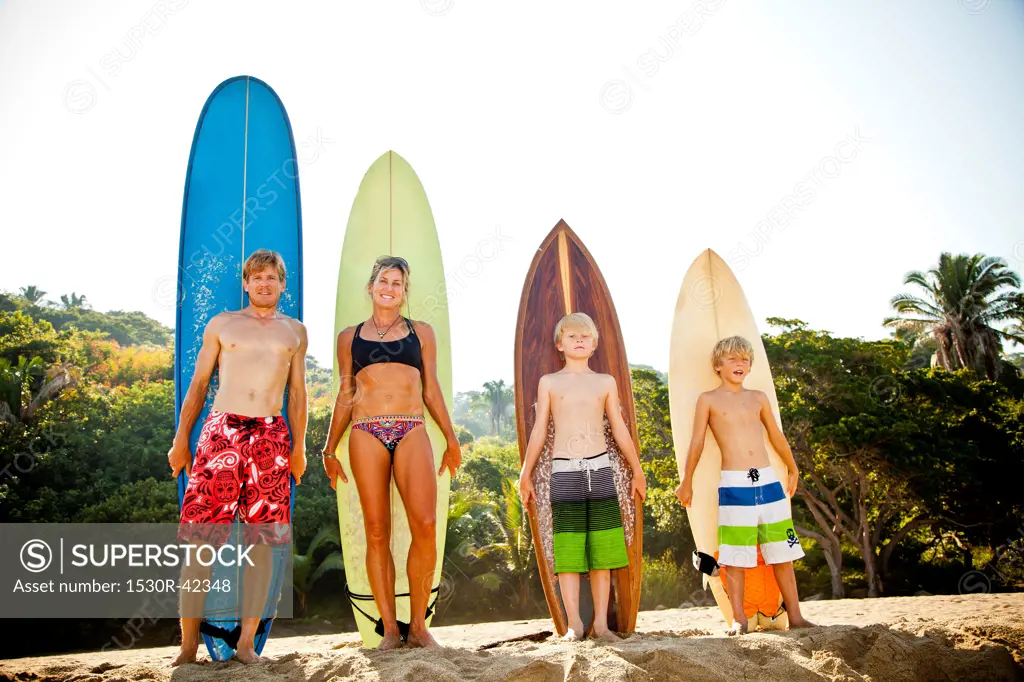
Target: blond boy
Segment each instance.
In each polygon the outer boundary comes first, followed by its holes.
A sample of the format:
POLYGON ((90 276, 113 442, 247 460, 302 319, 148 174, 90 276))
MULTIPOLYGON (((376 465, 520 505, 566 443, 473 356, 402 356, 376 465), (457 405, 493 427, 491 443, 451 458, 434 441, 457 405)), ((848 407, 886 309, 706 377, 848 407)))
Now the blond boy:
POLYGON ((584 313, 573 313, 560 320, 554 332, 555 346, 564 358, 565 366, 561 371, 541 377, 538 388, 536 421, 530 435, 520 481, 520 491, 525 506, 536 496, 531 474, 546 441, 549 416, 553 419, 555 432, 552 462, 551 495, 555 568, 570 630, 563 639, 580 641, 586 635, 579 611, 580 574, 589 572, 595 610, 594 635, 606 642, 619 639, 607 626, 610 571, 628 565, 621 511, 604 436, 604 420, 607 415, 614 440, 633 471, 631 494, 644 499, 646 484, 630 433, 621 415, 618 388, 614 377, 592 371, 588 363, 597 346, 598 332, 592 319, 584 313))
MULTIPOLYGON (((762 391, 745 389, 742 384, 752 365, 753 347, 745 338, 734 336, 720 340, 712 352, 712 364, 722 383, 716 389, 702 393, 697 400, 695 419, 683 480, 675 493, 685 508, 692 504, 692 478, 702 452, 707 426, 711 429, 722 455, 721 476, 719 487, 719 565, 743 569, 756 567, 758 545, 766 564, 772 565, 786 608, 791 629, 814 625, 802 617, 792 561, 804 556, 792 522, 788 500, 796 491, 799 475, 791 450, 774 417, 768 398, 762 391), (774 473, 763 441, 764 431, 789 471, 785 489, 774 473)), ((743 608, 744 570, 728 570, 727 575, 728 590, 734 616, 730 635, 747 633, 747 621, 743 608)))

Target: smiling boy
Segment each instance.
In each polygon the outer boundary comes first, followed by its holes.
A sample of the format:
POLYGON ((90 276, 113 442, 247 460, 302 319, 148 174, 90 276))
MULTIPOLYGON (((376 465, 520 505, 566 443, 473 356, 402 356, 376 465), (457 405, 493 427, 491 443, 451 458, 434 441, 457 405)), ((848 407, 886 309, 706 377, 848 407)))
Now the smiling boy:
POLYGON ((719 487, 719 565, 742 569, 726 571, 728 591, 735 622, 728 635, 746 634, 747 622, 743 607, 745 568, 756 568, 758 545, 766 564, 772 565, 788 614, 790 629, 813 626, 801 615, 793 561, 805 555, 794 530, 787 497, 792 497, 798 487, 799 475, 790 447, 776 421, 768 398, 762 391, 745 389, 742 384, 752 365, 753 347, 744 337, 734 336, 719 340, 712 352, 712 364, 721 381, 716 389, 704 392, 698 397, 693 431, 683 480, 675 493, 684 507, 691 506, 693 494, 692 479, 704 446, 706 431, 709 426, 721 452, 721 477, 719 487), (764 432, 789 471, 785 489, 776 477, 764 444, 764 432))

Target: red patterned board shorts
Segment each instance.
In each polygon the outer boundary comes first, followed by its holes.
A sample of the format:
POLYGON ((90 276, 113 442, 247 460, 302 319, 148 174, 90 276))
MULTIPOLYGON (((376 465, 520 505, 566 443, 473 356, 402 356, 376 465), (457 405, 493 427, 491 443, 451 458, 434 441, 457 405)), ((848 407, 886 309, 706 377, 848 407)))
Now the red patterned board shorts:
POLYGON ((179 539, 184 534, 190 539, 216 540, 196 527, 190 534, 186 527, 201 524, 209 531, 210 524, 231 524, 237 518, 245 524, 260 524, 260 535, 267 544, 280 544, 290 540, 290 497, 290 468, 291 438, 284 416, 250 417, 211 410, 201 431, 181 509, 179 539), (274 529, 272 538, 267 537, 267 528, 274 529))

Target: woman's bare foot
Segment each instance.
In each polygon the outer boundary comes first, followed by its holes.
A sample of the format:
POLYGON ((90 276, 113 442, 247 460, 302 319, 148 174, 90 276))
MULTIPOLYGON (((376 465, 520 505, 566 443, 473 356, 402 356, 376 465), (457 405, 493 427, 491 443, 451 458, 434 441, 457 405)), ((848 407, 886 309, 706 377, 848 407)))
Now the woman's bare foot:
POLYGON ((733 636, 744 635, 748 633, 748 623, 745 621, 742 622, 738 621, 734 621, 733 626, 725 632, 729 636, 733 636))
POLYGON ((178 655, 169 665, 169 667, 175 667, 187 663, 195 663, 198 650, 198 644, 194 647, 182 647, 178 655))
POLYGON ((595 638, 607 643, 617 643, 621 641, 621 638, 614 632, 608 629, 604 629, 603 631, 596 631, 595 629, 594 636, 595 638))
POLYGON ((410 631, 406 641, 410 647, 421 648, 434 648, 440 646, 433 637, 426 629, 422 631, 410 631))
POLYGON ((801 617, 797 619, 790 618, 788 628, 789 630, 815 627, 817 625, 801 617))
POLYGON ((267 662, 269 659, 263 657, 257 654, 253 648, 247 647, 246 648, 237 650, 235 654, 236 659, 245 664, 267 662))
POLYGON ((402 646, 401 636, 397 633, 385 633, 380 643, 377 648, 378 651, 383 651, 395 649, 402 646))

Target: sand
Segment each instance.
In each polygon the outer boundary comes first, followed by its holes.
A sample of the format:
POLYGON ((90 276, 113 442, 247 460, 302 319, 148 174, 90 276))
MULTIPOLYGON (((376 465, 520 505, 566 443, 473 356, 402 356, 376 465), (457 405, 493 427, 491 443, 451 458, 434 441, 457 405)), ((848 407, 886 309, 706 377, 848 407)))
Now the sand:
POLYGON ((817 629, 789 632, 755 633, 739 638, 726 638, 720 614, 713 608, 670 609, 640 613, 637 633, 615 644, 550 642, 551 621, 540 620, 439 627, 432 630, 444 648, 428 651, 413 648, 381 653, 360 648, 356 634, 271 638, 264 653, 273 661, 249 666, 236 662, 191 664, 173 670, 165 667, 177 651, 174 647, 112 651, 0 661, 0 680, 50 680, 62 682, 111 682, 171 679, 175 682, 305 680, 324 682, 331 679, 435 681, 517 680, 533 682, 592 680, 719 680, 752 679, 779 682, 811 680, 1024 680, 1024 594, 985 595, 914 597, 807 602, 804 615, 820 624, 817 629))

